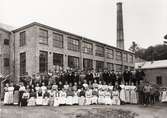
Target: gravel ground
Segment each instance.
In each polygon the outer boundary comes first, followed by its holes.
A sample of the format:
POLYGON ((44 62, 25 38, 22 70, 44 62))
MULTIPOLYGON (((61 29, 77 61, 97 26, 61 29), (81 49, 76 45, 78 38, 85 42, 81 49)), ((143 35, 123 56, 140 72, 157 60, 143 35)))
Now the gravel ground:
POLYGON ((88 106, 72 106, 52 107, 45 106, 39 107, 25 107, 9 106, 5 106, 1 104, 0 109, 0 118, 165 118, 167 114, 167 104, 151 106, 146 107, 138 105, 131 105, 111 106, 103 106, 99 105, 95 106, 96 105, 88 106))

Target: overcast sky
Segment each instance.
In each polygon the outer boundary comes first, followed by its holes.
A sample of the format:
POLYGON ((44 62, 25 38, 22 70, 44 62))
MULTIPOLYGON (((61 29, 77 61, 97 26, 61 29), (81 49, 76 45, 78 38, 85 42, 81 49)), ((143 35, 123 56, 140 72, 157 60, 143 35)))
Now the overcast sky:
MULTIPOLYGON (((0 22, 17 27, 25 25, 32 22, 37 22, 41 23, 63 30, 76 34, 98 41, 109 44, 116 47, 116 0, 0 0, 0 22)), ((125 44, 125 48, 128 49, 133 41, 136 41, 140 46, 145 48, 151 45, 162 44, 163 40, 163 36, 167 33, 167 0, 123 0, 123 10, 124 24, 125 44)))

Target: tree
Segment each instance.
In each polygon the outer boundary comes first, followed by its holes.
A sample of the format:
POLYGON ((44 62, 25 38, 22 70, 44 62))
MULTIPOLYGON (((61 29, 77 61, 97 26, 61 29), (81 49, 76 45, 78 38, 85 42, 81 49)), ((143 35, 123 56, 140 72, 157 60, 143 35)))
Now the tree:
POLYGON ((139 47, 137 43, 133 41, 131 46, 130 46, 129 50, 135 53, 139 50, 139 47))

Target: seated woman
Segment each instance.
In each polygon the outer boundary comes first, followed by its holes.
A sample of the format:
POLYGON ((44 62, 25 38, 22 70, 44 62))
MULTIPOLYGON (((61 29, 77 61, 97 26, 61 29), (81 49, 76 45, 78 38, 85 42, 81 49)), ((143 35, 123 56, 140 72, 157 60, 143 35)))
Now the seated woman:
POLYGON ((49 105, 49 97, 50 95, 48 91, 46 90, 48 89, 46 89, 43 95, 43 99, 42 104, 45 106, 49 105))
POLYGON ((59 93, 58 89, 55 89, 54 92, 54 101, 53 106, 55 107, 59 106, 59 93))
POLYGON ((35 106, 36 102, 36 94, 33 88, 32 90, 31 88, 30 93, 30 100, 29 98, 27 106, 35 106))
POLYGON ((78 102, 79 100, 79 105, 85 105, 85 93, 84 88, 83 86, 79 92, 78 90, 79 94, 79 99, 78 102))
POLYGON ((104 101, 105 105, 112 105, 111 95, 111 91, 109 89, 105 89, 104 95, 105 95, 104 101))
MULTIPOLYGON (((78 88, 73 86, 73 90, 74 94, 73 99, 73 105, 78 105, 79 103, 79 99, 78 95, 79 93, 77 89, 78 88)), ((74 82, 74 84, 75 84, 75 83, 74 82)))
POLYGON ((38 91, 36 91, 36 97, 37 95, 36 101, 36 105, 42 105, 43 99, 42 89, 40 87, 38 91))
POLYGON ((61 105, 65 105, 66 103, 66 95, 67 97, 65 89, 63 87, 62 90, 59 91, 59 104, 61 105))
POLYGON ((97 104, 98 102, 98 89, 97 88, 93 88, 92 93, 91 104, 97 104))
POLYGON ((99 98, 98 96, 98 104, 102 105, 102 104, 106 103, 104 101, 104 90, 101 88, 100 87, 98 94, 99 98))
POLYGON ((120 104, 119 92, 114 86, 112 94, 113 98, 112 100, 112 104, 116 105, 120 105, 120 104))
POLYGON ((73 100, 74 92, 73 92, 71 87, 69 87, 69 88, 66 93, 67 93, 66 104, 67 105, 72 105, 73 104, 73 100))
POLYGON ((92 95, 92 89, 87 88, 85 94, 85 105, 91 105, 92 95))
POLYGON ((21 106, 27 106, 29 97, 29 93, 26 91, 28 90, 24 91, 23 96, 22 94, 21 106))

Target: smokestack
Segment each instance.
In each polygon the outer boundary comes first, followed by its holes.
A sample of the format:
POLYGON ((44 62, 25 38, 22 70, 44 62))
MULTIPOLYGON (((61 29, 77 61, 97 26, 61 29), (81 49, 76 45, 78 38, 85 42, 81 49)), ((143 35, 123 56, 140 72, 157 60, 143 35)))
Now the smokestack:
POLYGON ((123 19, 122 6, 122 2, 118 2, 117 5, 117 47, 121 49, 124 49, 124 38, 123 23, 123 19))

